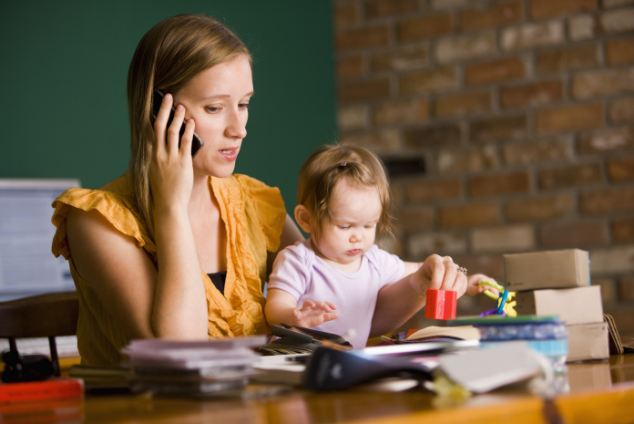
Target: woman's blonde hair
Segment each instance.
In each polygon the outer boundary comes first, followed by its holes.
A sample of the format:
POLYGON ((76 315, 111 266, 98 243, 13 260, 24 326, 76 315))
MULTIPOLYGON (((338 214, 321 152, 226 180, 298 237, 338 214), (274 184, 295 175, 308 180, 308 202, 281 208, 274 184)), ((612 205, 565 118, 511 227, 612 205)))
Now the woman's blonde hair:
POLYGON ((140 41, 134 53, 128 72, 127 89, 131 142, 131 158, 129 169, 134 188, 136 205, 146 226, 149 237, 154 241, 153 197, 149 181, 149 168, 150 160, 148 148, 155 137, 151 117, 153 91, 158 89, 168 93, 176 93, 197 74, 215 65, 228 61, 241 54, 246 54, 251 61, 250 53, 242 41, 229 29, 223 24, 211 17, 199 15, 179 15, 161 21, 149 30, 140 41))
POLYGON ((305 207, 312 215, 316 224, 312 235, 318 238, 321 226, 326 219, 330 219, 328 204, 334 188, 338 182, 345 178, 358 185, 376 187, 381 203, 382 209, 377 228, 379 234, 391 234, 390 197, 389 182, 381 160, 369 150, 358 146, 336 144, 322 146, 312 153, 304 163, 300 171, 298 181, 297 202, 305 207))

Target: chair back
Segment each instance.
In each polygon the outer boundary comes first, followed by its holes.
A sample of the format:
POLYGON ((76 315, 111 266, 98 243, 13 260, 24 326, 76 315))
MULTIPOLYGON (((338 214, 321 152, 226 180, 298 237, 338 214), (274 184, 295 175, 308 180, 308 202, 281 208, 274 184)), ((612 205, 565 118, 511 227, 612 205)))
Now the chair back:
POLYGON ((76 334, 78 311, 78 301, 76 292, 63 292, 38 295, 4 302, 0 302, 0 338, 52 337, 72 335, 76 334))
POLYGON ((49 339, 49 343, 55 375, 59 375, 59 361, 54 337, 76 335, 78 315, 78 301, 76 292, 61 292, 36 295, 9 301, 0 302, 0 338, 9 339, 10 351, 18 357, 16 339, 25 338, 45 337, 49 339))

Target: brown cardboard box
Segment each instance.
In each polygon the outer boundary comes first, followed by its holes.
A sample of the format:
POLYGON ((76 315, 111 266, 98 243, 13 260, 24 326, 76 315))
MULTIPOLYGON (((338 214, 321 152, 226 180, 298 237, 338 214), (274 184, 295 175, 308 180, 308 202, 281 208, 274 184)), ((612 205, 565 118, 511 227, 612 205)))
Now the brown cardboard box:
POLYGON ((516 291, 549 288, 569 288, 586 286, 590 285, 590 275, 589 252, 577 249, 565 249, 567 250, 545 251, 510 254, 503 255, 505 266, 506 284, 508 289, 516 291))
POLYGON ((571 325, 566 325, 568 340, 568 349, 567 362, 591 359, 605 359, 609 357, 608 328, 606 323, 602 322, 600 323, 581 324, 571 325))
POLYGON ((517 304, 515 308, 519 315, 557 315, 567 324, 577 324, 603 322, 603 313, 600 286, 589 286, 569 289, 559 289, 535 290, 519 292, 516 295, 517 304))

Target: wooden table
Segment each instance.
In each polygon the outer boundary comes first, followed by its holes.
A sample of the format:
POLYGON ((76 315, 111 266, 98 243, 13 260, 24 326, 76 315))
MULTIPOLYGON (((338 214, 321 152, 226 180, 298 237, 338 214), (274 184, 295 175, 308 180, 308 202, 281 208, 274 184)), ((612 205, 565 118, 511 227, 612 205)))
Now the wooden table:
POLYGON ((197 423, 201 422, 228 423, 326 423, 348 422, 385 423, 393 422, 404 423, 428 421, 434 423, 507 423, 514 424, 547 422, 634 423, 634 355, 612 356, 609 361, 568 364, 567 382, 569 389, 551 402, 529 394, 523 386, 471 397, 459 404, 450 405, 444 404, 430 392, 419 390, 403 392, 383 392, 366 388, 339 392, 319 393, 294 391, 253 399, 214 399, 202 400, 171 398, 155 398, 145 395, 87 395, 84 400, 58 402, 4 410, 0 406, 0 422, 49 422, 53 420, 70 420, 94 423, 197 423))

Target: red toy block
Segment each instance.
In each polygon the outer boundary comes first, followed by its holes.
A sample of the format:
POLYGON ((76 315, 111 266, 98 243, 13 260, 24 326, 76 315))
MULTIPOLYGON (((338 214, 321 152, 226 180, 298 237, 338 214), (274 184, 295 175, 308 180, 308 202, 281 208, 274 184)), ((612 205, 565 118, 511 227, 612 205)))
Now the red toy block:
POLYGON ((456 318, 457 293, 455 291, 432 289, 427 289, 426 296, 425 317, 429 319, 440 319, 445 320, 456 318))

